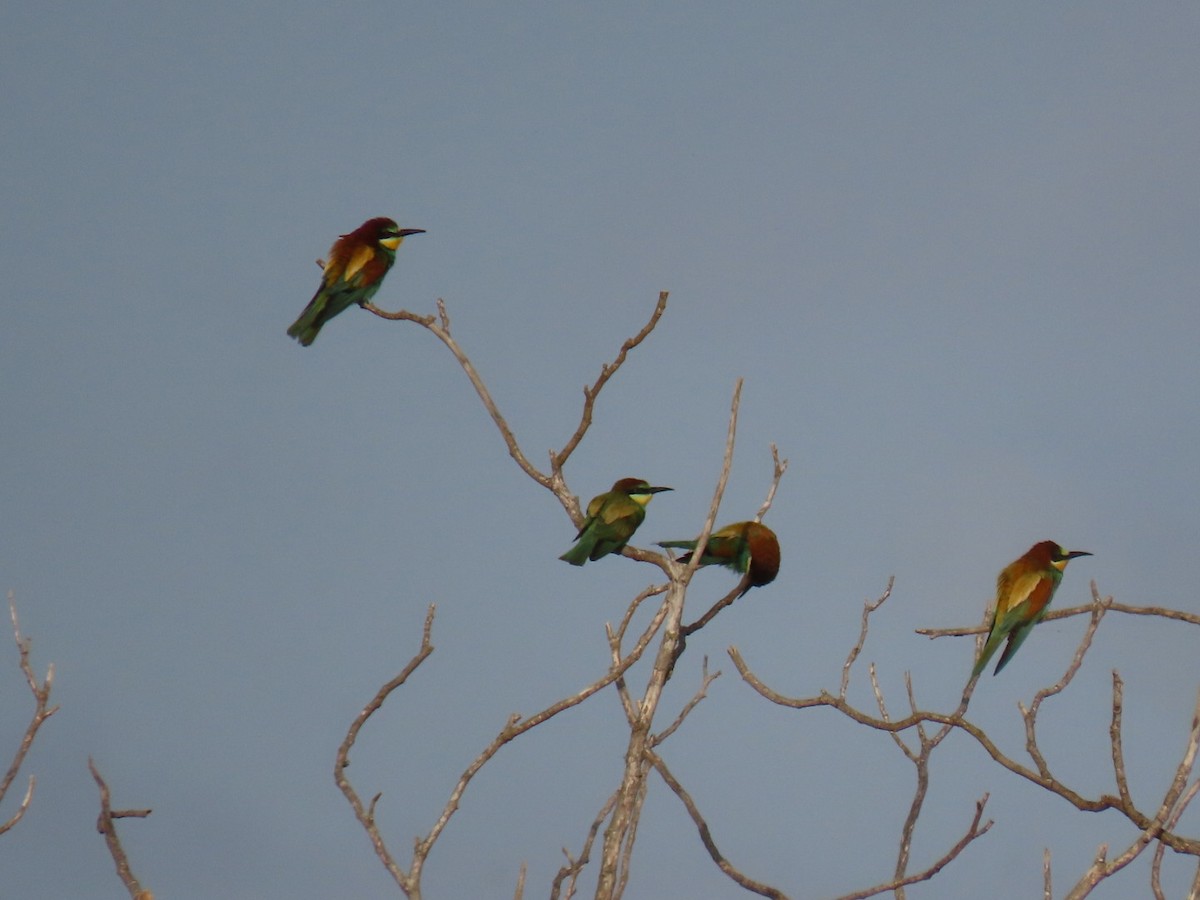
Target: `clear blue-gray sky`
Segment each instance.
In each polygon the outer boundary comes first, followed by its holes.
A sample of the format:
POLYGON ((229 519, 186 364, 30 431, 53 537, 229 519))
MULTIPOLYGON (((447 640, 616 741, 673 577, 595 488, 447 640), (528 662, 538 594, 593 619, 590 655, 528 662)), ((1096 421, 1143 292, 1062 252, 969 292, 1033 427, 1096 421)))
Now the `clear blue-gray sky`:
MULTIPOLYGON (((639 542, 691 536, 700 528, 718 470, 733 383, 746 379, 737 454, 721 520, 752 517, 770 484, 770 441, 792 462, 768 519, 785 546, 782 573, 694 637, 666 696, 674 710, 696 689, 702 654, 726 673, 664 751, 734 864, 798 897, 827 896, 887 879, 915 776, 888 738, 822 712, 799 714, 765 704, 738 679, 723 651, 733 643, 776 689, 798 696, 835 688, 865 600, 897 581, 865 648, 897 713, 909 671, 922 704, 950 709, 970 671, 971 642, 917 638, 913 628, 977 622, 1001 567, 1041 538, 1096 553, 1070 567, 1056 604, 1085 603, 1090 579, 1123 602, 1196 609, 1200 355, 1199 10, 1191 3, 551 4, 222 3, 12 4, 0 15, 0 230, 6 299, 0 331, 0 588, 14 590, 38 669, 56 664, 55 715, 25 766, 39 781, 28 817, 0 841, 5 896, 50 900, 124 896, 94 824, 98 800, 85 763, 93 755, 123 807, 154 807, 153 817, 121 826, 136 873, 164 898, 390 897, 396 892, 331 779, 333 754, 353 715, 416 649, 426 604, 437 601, 436 653, 364 732, 351 772, 402 858, 436 817, 456 777, 515 710, 527 714, 599 676, 607 664, 603 629, 658 572, 623 558, 574 569, 556 560, 574 533, 560 507, 516 469, 454 360, 426 332, 350 309, 304 350, 283 334, 313 292, 331 240, 375 215, 429 231, 407 241, 376 302, 429 313, 438 297, 528 454, 540 465, 576 426, 584 385, 646 319, 660 290, 672 292, 664 321, 601 397, 593 430, 568 467, 570 487, 585 499, 630 474, 676 488, 653 503, 639 542)), ((539 896, 620 776, 623 714, 608 692, 504 750, 475 782, 425 872, 429 897, 511 897, 520 862, 529 862, 528 896, 539 896)), ((1090 797, 1113 789, 1107 745, 1110 669, 1126 678, 1126 737, 1136 799, 1154 809, 1182 747, 1200 674, 1195 630, 1111 616, 1073 690, 1042 713, 1050 763, 1090 797)), ((1085 816, 1017 781, 961 739, 938 755, 911 868, 925 867, 959 837, 984 790, 996 828, 915 897, 1039 896, 1043 847, 1051 847, 1060 891, 1086 867, 1101 841, 1122 848, 1134 831, 1115 815, 1085 816)), ((745 896, 711 865, 677 799, 652 782, 628 898, 745 896)), ((1084 626, 1075 619, 1039 627, 1002 677, 983 680, 971 713, 1014 755, 1024 742, 1015 704, 1061 673, 1084 626)), ((15 746, 31 706, 11 646, 0 645, 0 754, 15 746)), ((699 611, 732 584, 719 570, 698 577, 689 603, 699 611)), ((1145 867, 1096 897, 1144 895, 1145 867)), ((1180 895, 1192 870, 1168 854, 1168 884, 1180 895)), ((861 671, 852 695, 871 704, 861 671)))

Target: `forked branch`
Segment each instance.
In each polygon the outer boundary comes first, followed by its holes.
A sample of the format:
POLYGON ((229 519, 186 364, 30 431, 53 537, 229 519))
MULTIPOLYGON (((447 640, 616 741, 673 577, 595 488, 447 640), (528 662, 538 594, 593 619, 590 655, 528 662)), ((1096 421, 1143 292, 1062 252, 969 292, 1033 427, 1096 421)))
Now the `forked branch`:
POLYGON ((124 884, 132 900, 153 900, 153 893, 142 886, 132 872, 126 853, 121 844, 115 828, 115 820, 119 818, 146 818, 153 812, 149 809, 112 810, 109 789, 90 756, 88 762, 89 769, 99 789, 101 808, 96 825, 97 829, 105 838, 108 849, 116 867, 118 875, 124 884))
MULTIPOLYGON (((16 610, 14 593, 10 591, 8 597, 12 629, 19 656, 19 665, 35 701, 34 712, 8 768, 0 784, 0 802, 2 802, 23 764, 43 723, 58 710, 58 706, 50 706, 49 701, 54 679, 54 665, 49 665, 45 678, 39 682, 33 670, 30 658, 31 640, 21 634, 16 610)), ((37 780, 31 775, 22 799, 13 815, 0 824, 0 834, 4 834, 20 821, 30 805, 37 780)))

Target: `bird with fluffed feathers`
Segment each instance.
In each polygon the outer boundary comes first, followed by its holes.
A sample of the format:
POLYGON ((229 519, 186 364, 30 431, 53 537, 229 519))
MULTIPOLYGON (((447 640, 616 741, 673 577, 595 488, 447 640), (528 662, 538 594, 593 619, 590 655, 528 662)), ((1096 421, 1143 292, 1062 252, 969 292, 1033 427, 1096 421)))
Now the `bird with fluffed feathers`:
POLYGON ((288 328, 287 333, 305 347, 311 345, 325 323, 354 304, 361 306, 370 301, 379 289, 385 276, 394 263, 396 251, 406 236, 423 233, 423 229, 401 228, 390 218, 378 217, 370 219, 353 231, 340 236, 332 246, 324 266, 321 283, 315 294, 296 321, 288 328))
MULTIPOLYGON (((724 526, 711 534, 700 556, 698 566, 721 565, 745 576, 745 585, 738 597, 742 596, 753 587, 760 587, 772 582, 777 576, 781 560, 780 548, 777 536, 770 528, 756 521, 743 521, 724 526)), ((659 541, 661 547, 694 551, 678 557, 677 563, 687 563, 694 554, 698 540, 659 541)))

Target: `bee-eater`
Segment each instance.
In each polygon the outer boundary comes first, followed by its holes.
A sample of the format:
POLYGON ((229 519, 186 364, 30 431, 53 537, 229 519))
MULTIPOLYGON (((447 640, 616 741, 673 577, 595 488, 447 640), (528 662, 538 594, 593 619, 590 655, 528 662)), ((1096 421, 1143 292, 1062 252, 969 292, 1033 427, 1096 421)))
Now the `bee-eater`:
POLYGON ((559 558, 575 566, 583 566, 588 559, 594 561, 608 554, 619 552, 628 542, 645 518, 645 508, 655 493, 673 490, 669 487, 651 486, 647 481, 636 478, 623 478, 614 483, 611 490, 595 497, 588 503, 586 520, 576 536, 577 543, 559 558))
MULTIPOLYGON (((771 529, 757 522, 745 521, 728 525, 712 533, 701 555, 699 566, 714 564, 721 565, 748 576, 746 586, 738 596, 743 596, 750 588, 768 584, 774 580, 780 567, 780 549, 777 537, 771 529)), ((658 543, 663 547, 696 550, 697 540, 679 540, 658 543)), ((689 553, 679 557, 678 562, 688 562, 693 554, 689 553)))
POLYGON ((1067 551, 1053 541, 1043 541, 1036 544, 1022 556, 1004 568, 997 578, 996 602, 986 643, 972 673, 972 680, 979 675, 1004 639, 1008 638, 1008 644, 992 675, 998 674, 1016 652, 1034 627, 1043 617, 1060 583, 1067 563, 1073 558, 1094 555, 1085 551, 1067 551))
POLYGON ((350 233, 341 235, 331 248, 319 288, 299 317, 288 329, 287 334, 306 346, 312 343, 325 323, 354 304, 363 305, 373 297, 394 262, 396 251, 407 235, 424 233, 424 229, 401 229, 391 218, 379 217, 369 220, 350 233))

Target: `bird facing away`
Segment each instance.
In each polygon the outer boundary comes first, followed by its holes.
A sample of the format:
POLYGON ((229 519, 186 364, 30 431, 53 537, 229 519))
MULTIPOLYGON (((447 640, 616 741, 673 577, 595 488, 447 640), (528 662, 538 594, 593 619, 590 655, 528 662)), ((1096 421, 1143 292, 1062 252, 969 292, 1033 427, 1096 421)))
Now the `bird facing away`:
MULTIPOLYGON (((715 564, 725 566, 748 577, 746 585, 738 596, 743 596, 751 588, 768 584, 776 578, 780 565, 780 549, 777 537, 771 529, 760 523, 752 521, 744 521, 725 526, 711 534, 700 558, 699 566, 715 564)), ((679 548, 695 551, 697 540, 660 541, 659 546, 667 548, 679 548)), ((687 563, 693 554, 689 553, 680 557, 676 562, 687 563)))
POLYGON ((1036 544, 1022 556, 1004 568, 997 578, 996 602, 986 643, 972 673, 972 679, 978 677, 1003 640, 1008 638, 1008 644, 992 674, 998 674, 1017 651, 1035 625, 1042 619, 1061 581, 1065 567, 1071 559, 1092 554, 1085 551, 1067 551, 1053 541, 1043 541, 1036 544))
POLYGON ((424 233, 424 229, 401 229, 391 218, 379 217, 370 219, 354 231, 340 236, 330 249, 319 288, 299 317, 288 329, 287 334, 306 346, 312 344, 323 325, 353 304, 364 305, 374 296, 394 262, 396 251, 407 235, 424 233))
POLYGON ((655 493, 673 490, 668 487, 652 486, 644 480, 636 478, 623 478, 614 483, 611 490, 595 497, 588 503, 586 520, 576 536, 577 543, 559 558, 575 566, 583 566, 588 559, 594 561, 606 555, 619 552, 627 543, 646 517, 645 508, 655 493))

